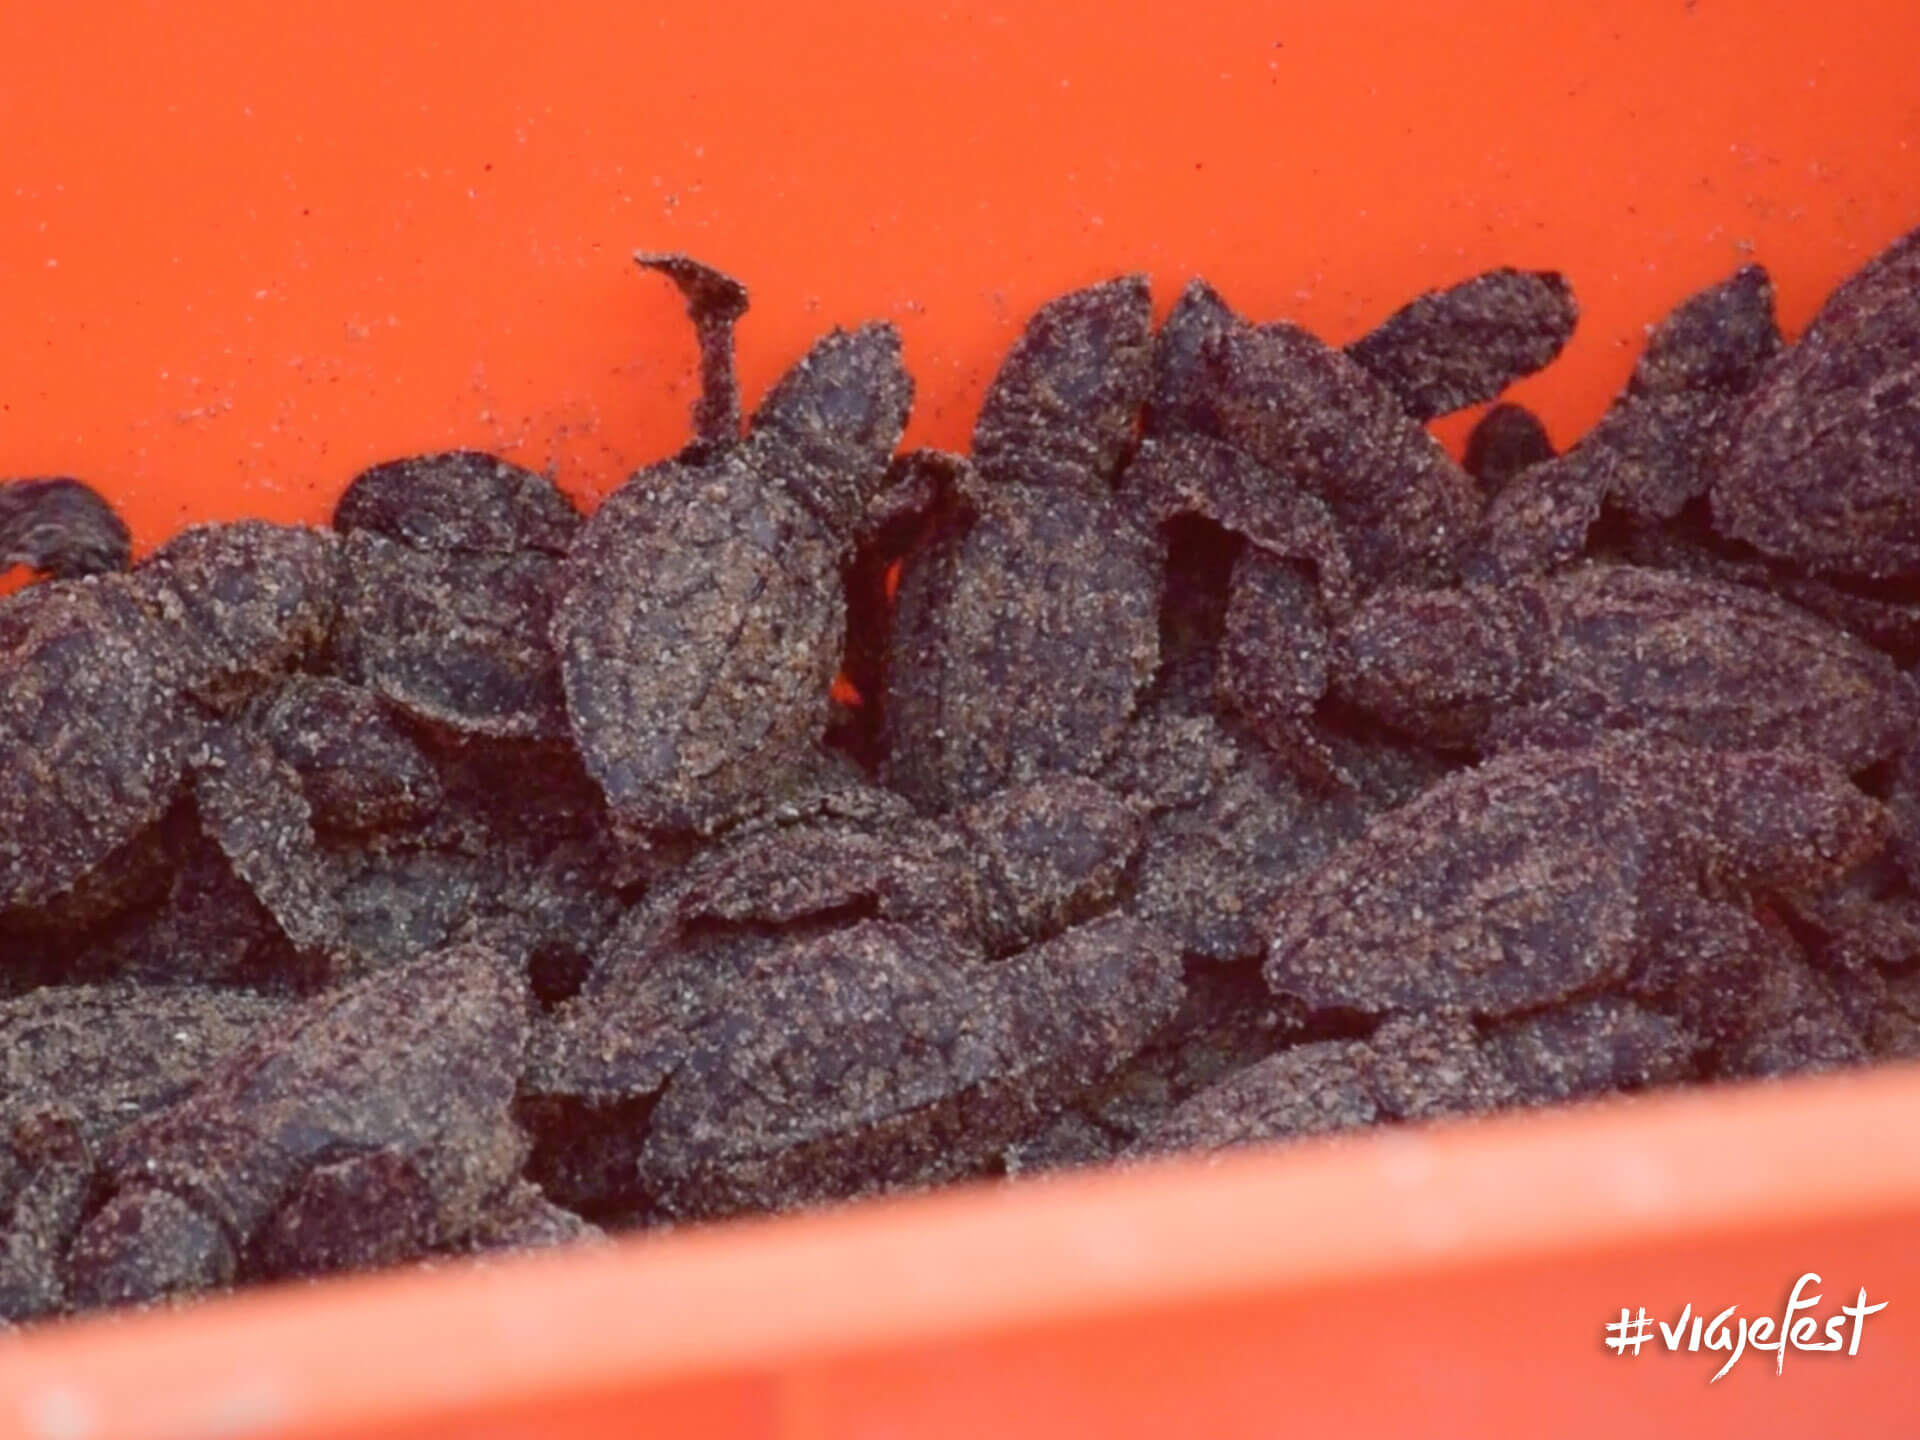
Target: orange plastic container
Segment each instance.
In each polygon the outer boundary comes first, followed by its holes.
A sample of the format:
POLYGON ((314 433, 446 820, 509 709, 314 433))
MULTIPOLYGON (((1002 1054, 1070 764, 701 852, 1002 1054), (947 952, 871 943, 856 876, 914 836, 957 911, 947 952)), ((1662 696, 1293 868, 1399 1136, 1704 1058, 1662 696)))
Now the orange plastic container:
MULTIPOLYGON (((1149 270, 1162 303, 1203 272, 1241 309, 1350 339, 1417 291, 1498 263, 1563 269, 1583 303, 1581 331, 1559 362, 1517 390, 1564 444, 1594 420, 1629 370, 1646 326, 1686 293, 1754 259, 1771 269, 1790 333, 1840 277, 1920 218, 1920 13, 1909 0, 1812 7, 1780 0, 1653 0, 1602 8, 1481 0, 1207 5, 1199 15, 1137 0, 1000 9, 883 3, 497 6, 104 3, 0 10, 0 472, 82 474, 120 502, 144 548, 198 518, 321 519, 358 467, 410 451, 477 445, 552 471, 588 503, 684 439, 694 348, 674 293, 627 262, 631 249, 688 249, 743 276, 755 294, 739 340, 748 403, 822 328, 881 315, 900 324, 920 393, 909 442, 962 445, 983 387, 1025 313, 1054 292, 1123 270, 1149 270)), ((0 1436, 732 1436, 1351 1435, 1920 1435, 1920 1072, 1874 1074, 1700 1093, 1113 1175, 1001 1187, 632 1241, 586 1253, 325 1284, 0 1339, 0 1436), (1804 1272, 1822 1320, 1866 1290, 1858 1354, 1748 1353, 1719 1381, 1720 1352, 1669 1353, 1656 1321, 1780 1313, 1804 1272), (1643 1353, 1609 1351, 1603 1325, 1646 1307, 1643 1353)))

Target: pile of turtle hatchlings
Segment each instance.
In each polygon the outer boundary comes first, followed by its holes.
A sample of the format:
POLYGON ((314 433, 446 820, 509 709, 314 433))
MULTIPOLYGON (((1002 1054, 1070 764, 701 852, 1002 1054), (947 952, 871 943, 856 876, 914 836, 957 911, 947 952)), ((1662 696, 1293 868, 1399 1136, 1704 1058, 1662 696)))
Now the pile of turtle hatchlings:
POLYGON ((1920 658, 1920 230, 1849 278, 1790 347, 1758 266, 1692 297, 1651 334, 1630 383, 1595 429, 1562 455, 1523 408, 1493 407, 1456 465, 1424 422, 1494 397, 1567 343, 1577 308, 1559 275, 1501 270, 1419 298, 1345 350, 1286 323, 1252 324, 1195 281, 1156 332, 1146 280, 1129 276, 1061 297, 1034 315, 989 388, 968 455, 897 451, 913 392, 889 325, 826 335, 741 423, 731 340, 746 290, 686 256, 640 256, 683 290, 703 353, 694 442, 582 515, 546 478, 476 452, 403 459, 360 474, 323 530, 246 521, 191 529, 130 569, 126 529, 90 488, 63 478, 0 485, 0 562, 47 573, 0 603, 0 1309, 12 1321, 266 1281, 818 1203, 855 1195, 1656 1087, 1920 1055, 1920 708, 1908 669, 1920 658))

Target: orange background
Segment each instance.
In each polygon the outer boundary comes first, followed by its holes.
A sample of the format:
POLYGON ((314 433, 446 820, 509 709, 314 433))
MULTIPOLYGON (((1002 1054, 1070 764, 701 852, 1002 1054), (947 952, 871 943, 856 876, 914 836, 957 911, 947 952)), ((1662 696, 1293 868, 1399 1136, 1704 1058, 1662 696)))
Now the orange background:
POLYGON ((1774 269, 1785 323, 1797 328, 1835 280, 1920 217, 1920 10, 1909 0, 1662 0, 1597 7, 1522 2, 1213 4, 1187 16, 1155 0, 1080 0, 1040 6, 649 4, 101 3, 0 7, 0 473, 80 473, 111 493, 148 546, 190 520, 242 514, 317 521, 358 467, 408 451, 479 445, 545 469, 589 501, 684 438, 694 346, 672 289, 626 260, 635 247, 688 249, 741 275, 755 297, 739 339, 749 401, 825 326, 884 315, 900 324, 920 390, 911 442, 963 444, 982 388, 1024 314, 1050 294, 1125 269, 1150 270, 1161 305, 1199 271, 1254 317, 1294 317, 1343 342, 1423 288, 1501 263, 1565 269, 1585 308, 1578 337, 1552 372, 1519 388, 1564 444, 1596 416, 1628 370, 1646 322, 1751 256, 1774 269))

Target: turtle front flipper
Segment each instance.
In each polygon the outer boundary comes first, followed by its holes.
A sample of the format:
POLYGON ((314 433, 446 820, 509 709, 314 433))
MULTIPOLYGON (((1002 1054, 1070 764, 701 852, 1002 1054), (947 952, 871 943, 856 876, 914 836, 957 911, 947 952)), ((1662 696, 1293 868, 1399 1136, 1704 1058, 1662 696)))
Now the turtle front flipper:
POLYGON ((695 464, 739 442, 741 416, 740 395, 735 365, 733 327, 749 307, 749 293, 743 284, 724 273, 684 254, 637 251, 633 258, 642 268, 657 271, 672 280, 686 300, 688 315, 695 327, 700 353, 701 393, 693 408, 694 440, 679 459, 695 464))

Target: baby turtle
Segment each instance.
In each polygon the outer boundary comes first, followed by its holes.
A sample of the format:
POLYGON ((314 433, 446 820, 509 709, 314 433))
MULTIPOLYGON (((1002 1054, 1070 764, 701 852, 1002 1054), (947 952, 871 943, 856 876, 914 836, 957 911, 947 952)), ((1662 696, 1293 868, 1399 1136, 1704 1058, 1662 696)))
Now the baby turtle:
POLYGON ((581 522, 572 505, 548 479, 481 452, 448 452, 380 464, 355 477, 336 507, 333 523, 345 538, 340 616, 333 635, 333 662, 340 677, 375 693, 398 709, 455 735, 550 739, 567 734, 558 668, 548 637, 564 557, 581 522))
POLYGON ((1345 350, 1348 356, 1397 395, 1408 416, 1423 422, 1491 399, 1515 381, 1552 363, 1572 336, 1579 312, 1571 288, 1560 274, 1504 268, 1481 273, 1455 285, 1421 294, 1345 350))
POLYGON ((284 674, 318 657, 338 611, 341 555, 335 536, 321 529, 248 521, 194 527, 173 538, 130 576, 149 602, 172 625, 186 691, 218 714, 228 714, 271 687, 284 674))
POLYGON ((61 1265, 92 1188, 94 1154, 115 1132, 189 1095, 211 1067, 285 1012, 284 1003, 235 991, 191 986, 113 985, 44 986, 0 1004, 0 1327, 63 1309, 67 1296, 61 1265))
POLYGON ((374 692, 331 677, 295 674, 259 702, 252 721, 280 759, 296 773, 316 827, 337 832, 362 833, 397 828, 420 821, 436 812, 443 798, 443 784, 429 756, 374 692))
POLYGON ((11 1325, 58 1313, 67 1303, 61 1259, 86 1206, 93 1172, 91 1151, 67 1107, 57 1102, 29 1109, 22 1115, 0 1116, 0 1335, 11 1325))
POLYGON ((717 829, 764 803, 804 767, 827 722, 828 691, 845 641, 845 601, 840 572, 902 432, 913 393, 893 327, 877 323, 828 335, 779 381, 756 412, 747 437, 691 462, 684 457, 645 468, 612 494, 584 526, 565 564, 552 628, 573 735, 619 826, 625 834, 717 829))
POLYGON ((1541 419, 1525 406, 1504 401, 1489 408, 1470 432, 1461 462, 1491 500, 1498 497, 1510 481, 1533 466, 1552 459, 1557 453, 1541 419))
POLYGON ((61 580, 127 569, 131 556, 130 534, 123 520, 94 488, 68 476, 0 481, 0 574, 19 564, 61 580))
MULTIPOLYGON (((1351 359, 1287 324, 1253 326, 1233 312, 1212 288, 1197 280, 1186 288, 1157 338, 1145 437, 1123 480, 1123 495, 1155 523, 1207 521, 1246 541, 1213 567, 1224 580, 1171 571, 1168 600, 1220 591, 1219 644, 1205 647, 1201 658, 1219 706, 1242 717, 1305 781, 1322 788, 1351 788, 1354 784, 1310 721, 1325 684, 1329 627, 1350 608, 1355 596, 1393 577, 1420 584, 1452 578, 1454 558, 1480 501, 1471 481, 1406 412, 1400 397, 1351 359)), ((1417 318, 1418 303, 1406 324, 1381 335, 1376 358, 1415 385, 1413 344, 1432 321, 1417 318)), ((1464 383, 1472 363, 1463 362, 1446 383, 1464 383)), ((1499 369, 1497 346, 1480 358, 1499 369)))
MULTIPOLYGON (((793 966, 857 950, 877 925, 894 945, 938 968, 960 967, 959 984, 986 984, 985 973, 1018 965, 1020 959, 993 960, 1090 924, 1112 903, 1138 838, 1138 818, 1116 797, 1078 776, 1053 778, 989 798, 941 822, 906 817, 874 830, 847 821, 817 820, 739 837, 693 861, 678 882, 633 908, 598 954, 582 989, 537 1027, 523 1090, 523 1116, 536 1137, 535 1174, 568 1203, 598 1212, 641 1199, 634 1164, 647 1131, 645 1109, 663 1088, 679 1084, 690 1053, 737 1033, 741 1016, 762 1006, 761 992, 793 966)), ((832 1034, 809 1026, 792 1044, 828 1043, 832 1034)))
POLYGON ((33 586, 0 602, 0 756, 0 908, 0 912, 41 905, 56 898, 162 815, 178 791, 199 726, 199 715, 184 698, 184 658, 179 634, 146 604, 142 586, 130 577, 103 577, 33 586))
POLYGON ((1903 236, 1834 291, 1799 340, 1760 380, 1744 409, 1712 491, 1713 523, 1723 533, 1816 574, 1878 579, 1920 576, 1920 229, 1903 236))
POLYGON ((0 1004, 0 1121, 12 1120, 41 1105, 57 1101, 69 1109, 78 1133, 90 1144, 102 1142, 121 1127, 185 1097, 219 1061, 288 1009, 285 1001, 235 990, 195 986, 145 986, 118 984, 44 986, 0 1004))
POLYGON ((1448 591, 1387 588, 1370 597, 1337 633, 1331 686, 1334 696, 1432 744, 1490 749, 1542 743, 1577 745, 1625 731, 1724 749, 1805 747, 1853 774, 1902 749, 1915 730, 1916 700, 1910 682, 1886 656, 1782 600, 1748 587, 1635 566, 1589 565, 1545 579, 1448 591))
POLYGON ((562 1005, 536 1035, 531 1087, 540 1093, 588 1096, 598 1103, 643 1095, 669 1076, 686 1035, 725 1019, 751 975, 773 949, 872 919, 931 936, 977 962, 1018 951, 1101 913, 1113 903, 1141 838, 1134 808, 1104 787, 1079 777, 1059 776, 996 794, 939 822, 898 815, 879 827, 824 818, 737 836, 694 859, 677 879, 631 909, 603 945, 580 994, 562 1005))
POLYGON ((1675 1017, 1701 1047, 1704 1074, 1730 1077, 1772 1075, 1858 1063, 1868 1055, 1859 1024, 1848 1015, 1840 993, 1845 981, 1835 971, 1817 971, 1796 937, 1775 916, 1775 901, 1758 904, 1698 906, 1669 915, 1661 942, 1627 978, 1626 994, 1675 1017))
MULTIPOLYGON (((1169 562, 1162 608, 1163 673, 1158 686, 1199 692, 1191 698, 1236 712, 1310 783, 1351 784, 1307 722, 1324 689, 1329 625, 1353 604, 1354 580, 1337 522, 1327 504, 1238 449, 1204 435, 1178 432, 1144 438, 1122 478, 1122 501, 1169 538, 1169 562)), ((1158 356, 1179 343, 1180 327, 1169 322, 1156 349, 1158 356)))
POLYGON ((1616 741, 1581 750, 1522 750, 1449 777, 1371 824, 1365 833, 1275 901, 1265 974, 1272 988, 1320 1010, 1451 1012, 1494 1018, 1536 1008, 1616 983, 1691 926, 1742 914, 1738 901, 1760 888, 1819 889, 1882 849, 1892 825, 1887 811, 1825 762, 1799 751, 1708 751, 1651 742, 1616 741))
POLYGON ((872 920, 776 951, 743 988, 726 1022, 695 1036, 654 1112, 639 1162, 639 1180, 661 1205, 679 1216, 717 1216, 749 1209, 775 1209, 947 1179, 979 1169, 1002 1146, 1124 1064, 1175 1013, 1182 994, 1178 956, 1170 942, 1134 920, 1112 916, 1075 929, 1000 966, 980 967, 926 933, 872 920))
POLYGON ((349 967, 343 946, 345 926, 332 869, 318 851, 311 810, 296 771, 277 756, 268 740, 244 724, 213 726, 195 758, 194 803, 201 829, 296 950, 336 978, 349 967))
POLYGON ((245 522, 186 531, 132 572, 40 584, 0 601, 0 804, 0 912, 44 905, 60 896, 158 820, 179 793, 204 727, 259 692, 280 672, 317 650, 333 618, 337 554, 325 532, 245 522))
POLYGON ((1261 1142, 1333 1133, 1378 1123, 1425 1120, 1452 1114, 1482 1113, 1515 1102, 1515 1087, 1480 1046, 1473 1027, 1456 1019, 1403 1018, 1386 1022, 1367 1040, 1325 1040, 1291 1046, 1185 1099, 1134 1144, 1134 1153, 1223 1149, 1261 1142))
POLYGON ((1052 771, 1090 774, 1107 759, 1158 663, 1157 616, 1162 559, 1158 537, 1129 522, 1111 489, 1150 381, 1151 304, 1145 279, 1133 275, 1056 298, 1033 316, 993 380, 975 427, 973 466, 963 467, 957 515, 935 540, 907 560, 885 663, 887 773, 891 784, 928 810, 943 810, 1052 771))
POLYGON ((1678 1083, 1695 1077, 1700 1038, 1676 1018, 1617 994, 1603 994, 1497 1024, 1484 1035, 1483 1047, 1497 1068, 1514 1082, 1520 1098, 1530 1103, 1552 1103, 1624 1090, 1638 1090, 1678 1083))
POLYGON ((1707 492, 1721 463, 1747 393, 1754 388, 1782 348, 1770 278, 1762 267, 1752 265, 1684 300, 1653 331, 1628 384, 1593 429, 1567 452, 1505 477, 1494 494, 1463 567, 1474 580, 1496 581, 1549 571, 1580 556, 1604 507, 1645 526, 1669 521, 1707 492))
POLYGON ((418 1254, 459 1239, 518 1173, 526 1146, 509 1113, 530 1022, 524 980, 512 964, 484 946, 456 946, 305 1003, 221 1061, 192 1095, 116 1136, 103 1154, 104 1201, 75 1238, 68 1260, 69 1285, 77 1302, 93 1305, 145 1300, 229 1284, 246 1275, 319 1268, 354 1237, 378 1232, 384 1260, 418 1254))
POLYGON ((1267 942, 1266 916, 1277 896, 1360 834, 1370 817, 1411 797, 1439 771, 1403 746, 1397 754, 1380 747, 1346 746, 1339 757, 1357 780, 1353 786, 1331 790, 1306 783, 1263 748, 1236 737, 1212 716, 1182 716, 1157 706, 1136 720, 1104 778, 1147 812, 1144 843, 1132 877, 1130 912, 1175 936, 1188 954, 1223 962, 1261 954, 1267 942))
POLYGON ((1356 580, 1363 590, 1384 582, 1429 583, 1451 579, 1481 502, 1473 481, 1403 407, 1400 396, 1348 356, 1299 327, 1282 321, 1255 326, 1235 314, 1209 286, 1195 281, 1182 296, 1161 331, 1146 427, 1151 438, 1193 433, 1224 443, 1252 458, 1284 485, 1319 497, 1332 512, 1356 580))

